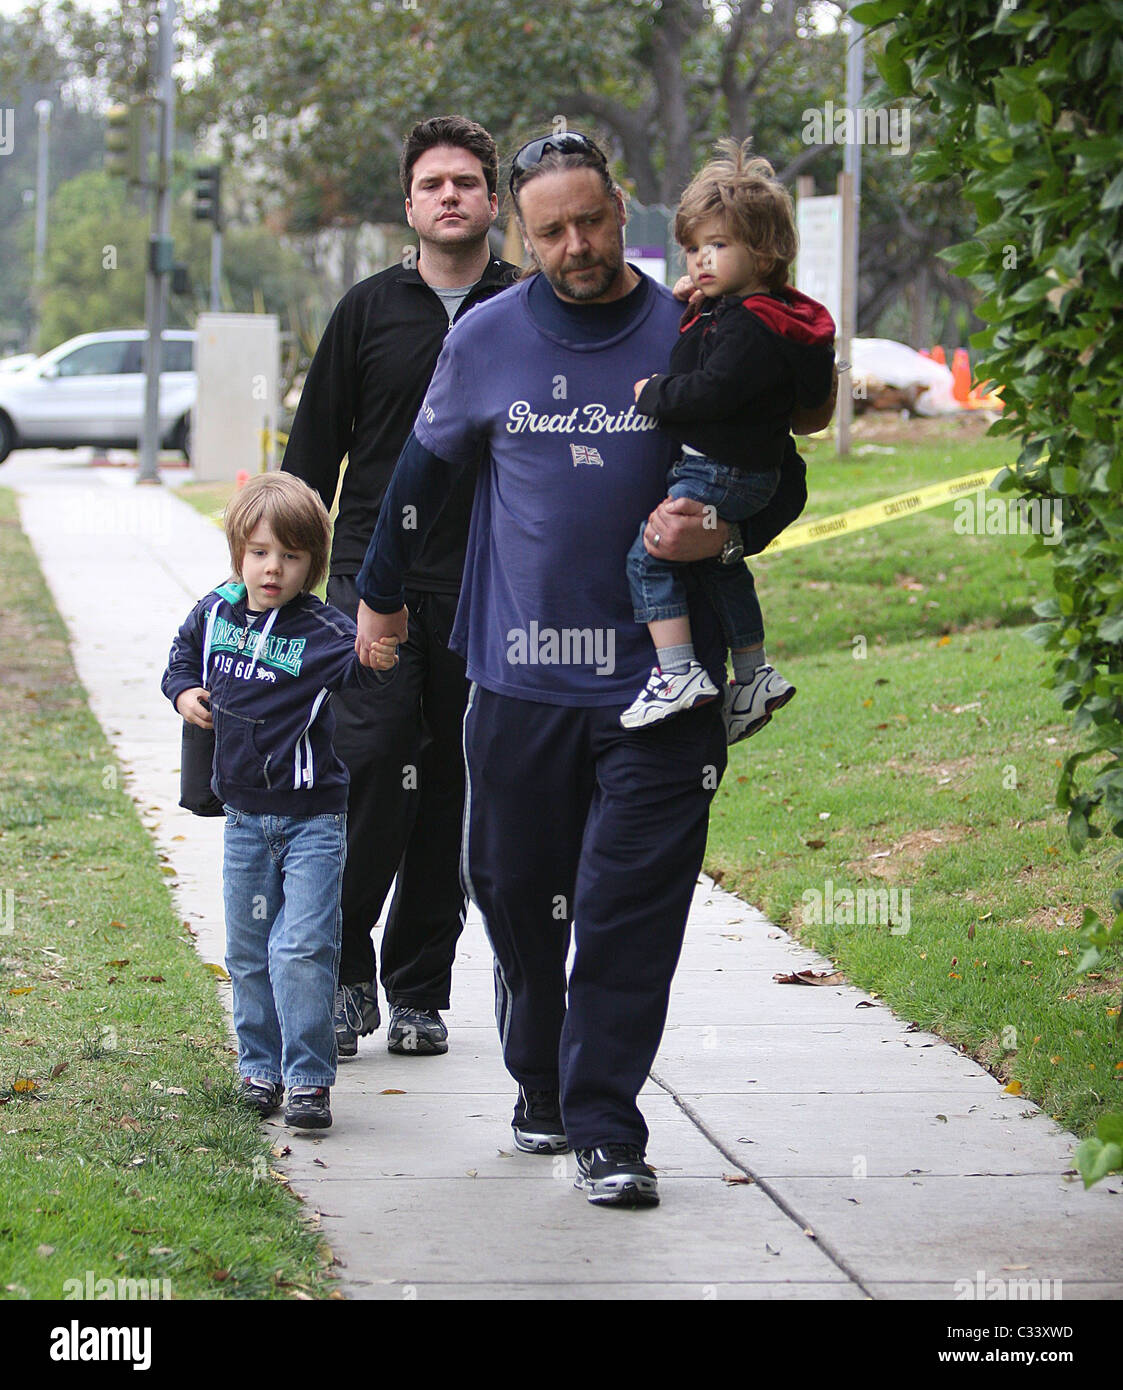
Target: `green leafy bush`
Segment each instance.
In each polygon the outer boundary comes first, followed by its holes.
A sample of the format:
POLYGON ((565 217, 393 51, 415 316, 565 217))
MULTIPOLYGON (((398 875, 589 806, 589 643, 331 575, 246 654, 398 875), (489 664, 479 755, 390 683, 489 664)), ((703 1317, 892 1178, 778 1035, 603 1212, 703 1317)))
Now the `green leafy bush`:
MULTIPOLYGON (((1057 792, 1074 849, 1107 832, 1123 839, 1123 143, 1120 127, 1123 116, 1123 0, 1072 5, 1061 0, 872 0, 851 12, 865 26, 892 28, 878 65, 888 96, 916 99, 915 120, 931 123, 935 141, 913 164, 923 181, 960 176, 979 222, 974 238, 943 253, 983 294, 976 311, 988 326, 970 341, 981 351, 980 374, 1000 384, 1006 409, 994 432, 1017 434, 1022 452, 998 485, 1030 499, 1059 498, 1064 532, 1052 552, 1054 595, 1035 610, 1040 620, 1028 634, 1053 656, 1053 687, 1084 743, 1063 765, 1057 792)), ((1123 1166, 1123 1117, 1108 1115, 1076 1155, 1086 1185, 1123 1166)), ((1123 886, 1111 894, 1116 918, 1108 925, 1086 912, 1082 971, 1123 940, 1123 886)))

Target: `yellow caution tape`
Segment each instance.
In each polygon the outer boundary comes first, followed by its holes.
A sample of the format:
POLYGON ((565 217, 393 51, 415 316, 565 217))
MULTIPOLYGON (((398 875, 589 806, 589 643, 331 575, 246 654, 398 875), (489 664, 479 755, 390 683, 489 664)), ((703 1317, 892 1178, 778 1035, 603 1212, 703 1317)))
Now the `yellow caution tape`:
POLYGON ((853 533, 935 507, 964 494, 986 488, 1002 470, 993 469, 926 486, 818 520, 793 524, 772 541, 760 554, 764 556, 853 533))

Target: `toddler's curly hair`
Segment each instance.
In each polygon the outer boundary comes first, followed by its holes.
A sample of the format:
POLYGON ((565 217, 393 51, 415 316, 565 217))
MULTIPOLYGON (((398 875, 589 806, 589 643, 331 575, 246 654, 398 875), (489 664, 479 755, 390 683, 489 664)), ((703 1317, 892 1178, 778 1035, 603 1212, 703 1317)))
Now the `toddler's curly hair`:
POLYGON ((715 147, 720 157, 710 160, 693 178, 680 199, 674 222, 674 235, 680 245, 687 246, 698 226, 711 218, 721 219, 729 236, 746 247, 754 260, 759 278, 772 291, 788 284, 788 271, 798 252, 794 207, 790 194, 776 178, 770 161, 751 154, 751 141, 724 139, 715 147))

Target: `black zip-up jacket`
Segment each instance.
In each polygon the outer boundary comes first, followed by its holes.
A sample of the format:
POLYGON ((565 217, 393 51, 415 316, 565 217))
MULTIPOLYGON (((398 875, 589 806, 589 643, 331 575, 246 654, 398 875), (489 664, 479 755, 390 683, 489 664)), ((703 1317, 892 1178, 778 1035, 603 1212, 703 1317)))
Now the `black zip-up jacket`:
POLYGON ((246 585, 230 580, 197 602, 174 639, 160 688, 173 705, 183 691, 202 686, 209 691, 215 736, 212 788, 219 799, 241 811, 284 816, 305 816, 346 811, 349 774, 332 747, 335 720, 330 708, 331 692, 348 687, 369 690, 386 683, 396 672, 381 672, 362 666, 355 651, 356 626, 343 613, 308 593, 247 622, 246 585))
POLYGON ((688 310, 670 359, 670 374, 651 376, 640 394, 636 410, 655 418, 676 439, 728 466, 747 471, 767 471, 781 466, 787 453, 792 411, 798 406, 816 408, 830 395, 834 360, 835 324, 824 306, 788 286, 776 292, 721 298, 711 311, 692 317, 688 310))
MULTIPOLYGON (((309 369, 281 467, 314 487, 330 510, 337 489, 341 460, 349 455, 334 533, 331 564, 332 575, 355 575, 360 570, 389 481, 427 389, 449 327, 445 306, 416 269, 396 265, 356 284, 336 305, 309 369)), ((454 594, 459 592, 477 470, 470 468, 464 472, 406 580, 408 587, 454 594)), ((515 281, 518 268, 493 257, 457 311, 456 320, 515 281)))

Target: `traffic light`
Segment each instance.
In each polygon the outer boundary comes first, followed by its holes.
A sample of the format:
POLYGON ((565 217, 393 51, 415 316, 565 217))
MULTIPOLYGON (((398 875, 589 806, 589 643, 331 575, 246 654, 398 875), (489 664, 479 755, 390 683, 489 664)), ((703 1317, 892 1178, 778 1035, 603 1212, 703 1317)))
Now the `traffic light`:
POLYGON ((141 167, 145 110, 142 104, 135 102, 113 104, 106 113, 104 170, 112 176, 125 178, 131 183, 143 183, 143 171, 141 167))
POLYGON ((221 167, 216 165, 197 168, 194 175, 195 181, 195 197, 194 216, 196 220, 208 220, 214 223, 216 230, 221 229, 221 209, 220 205, 221 187, 221 167))

